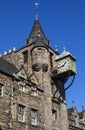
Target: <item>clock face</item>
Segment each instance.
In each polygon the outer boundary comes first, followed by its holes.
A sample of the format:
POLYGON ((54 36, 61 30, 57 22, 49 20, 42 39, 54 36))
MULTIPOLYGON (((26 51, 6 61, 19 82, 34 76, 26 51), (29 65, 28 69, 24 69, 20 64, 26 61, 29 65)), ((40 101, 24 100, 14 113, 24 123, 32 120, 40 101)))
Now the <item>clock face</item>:
POLYGON ((58 64, 58 69, 60 72, 64 72, 64 71, 68 70, 69 64, 69 62, 65 59, 61 60, 58 64))

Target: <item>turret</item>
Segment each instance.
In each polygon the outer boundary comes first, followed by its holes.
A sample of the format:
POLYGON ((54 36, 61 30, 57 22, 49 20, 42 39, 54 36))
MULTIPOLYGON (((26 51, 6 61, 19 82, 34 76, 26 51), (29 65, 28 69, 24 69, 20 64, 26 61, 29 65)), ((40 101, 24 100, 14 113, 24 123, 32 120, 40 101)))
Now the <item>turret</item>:
POLYGON ((32 67, 35 72, 40 71, 42 68, 42 71, 47 71, 48 69, 48 49, 46 45, 41 37, 37 37, 37 39, 31 51, 32 57, 32 67))

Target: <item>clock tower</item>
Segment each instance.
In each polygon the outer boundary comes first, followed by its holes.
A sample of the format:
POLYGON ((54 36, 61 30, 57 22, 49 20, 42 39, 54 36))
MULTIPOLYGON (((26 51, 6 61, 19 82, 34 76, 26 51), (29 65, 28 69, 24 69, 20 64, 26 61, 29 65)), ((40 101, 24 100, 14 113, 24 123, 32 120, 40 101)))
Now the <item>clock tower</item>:
POLYGON ((31 32, 29 37, 27 39, 27 43, 26 45, 31 47, 30 52, 31 66, 31 71, 36 78, 37 80, 37 84, 43 91, 42 101, 43 107, 44 126, 44 129, 47 130, 51 129, 50 130, 54 129, 59 130, 68 130, 68 119, 66 103, 65 94, 65 90, 64 85, 66 81, 69 76, 75 75, 76 72, 75 67, 75 59, 70 53, 65 51, 61 54, 60 54, 52 49, 49 45, 49 41, 47 37, 45 35, 38 19, 37 18, 34 22, 34 24, 31 32))
POLYGON ((50 43, 43 30, 41 26, 40 22, 38 18, 38 3, 36 3, 36 18, 33 25, 30 35, 26 38, 26 43, 22 48, 17 51, 16 50, 5 55, 0 59, 1 65, 0 70, 1 68, 0 74, 2 75, 0 80, 1 90, 3 87, 3 93, 1 96, 4 98, 0 98, 1 104, 0 108, 5 105, 4 109, 0 111, 1 113, 0 126, 4 130, 8 129, 9 130, 63 130, 69 130, 68 116, 66 104, 65 92, 68 87, 66 89, 64 86, 70 76, 74 76, 76 73, 75 60, 76 60, 73 55, 68 52, 64 49, 63 53, 60 54, 60 53, 54 50, 50 47, 50 43), (2 99, 4 99, 4 103, 3 101, 2 99), (4 120, 3 122, 3 118, 4 116, 4 120))

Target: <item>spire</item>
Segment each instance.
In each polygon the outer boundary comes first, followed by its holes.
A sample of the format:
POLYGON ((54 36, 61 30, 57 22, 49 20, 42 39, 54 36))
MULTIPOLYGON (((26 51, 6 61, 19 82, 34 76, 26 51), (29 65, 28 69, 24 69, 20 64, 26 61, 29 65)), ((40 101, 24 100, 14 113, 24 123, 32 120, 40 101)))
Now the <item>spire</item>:
POLYGON ((41 26, 39 20, 35 20, 34 23, 32 30, 30 34, 29 38, 34 38, 38 36, 43 37, 41 38, 46 38, 41 26))
POLYGON ((26 45, 29 44, 30 44, 36 41, 37 37, 39 37, 44 40, 47 45, 49 45, 49 41, 46 37, 40 24, 38 16, 38 5, 39 5, 36 1, 35 5, 36 9, 36 18, 33 25, 31 32, 29 36, 26 40, 26 45))
POLYGON ((38 14, 39 13, 38 8, 39 4, 36 2, 35 2, 36 14, 36 20, 38 20, 39 19, 38 14))
POLYGON ((46 38, 42 28, 40 24, 38 15, 39 11, 38 8, 39 4, 36 2, 35 1, 36 14, 36 19, 35 19, 33 27, 30 34, 29 38, 36 38, 38 36, 42 38, 46 38))

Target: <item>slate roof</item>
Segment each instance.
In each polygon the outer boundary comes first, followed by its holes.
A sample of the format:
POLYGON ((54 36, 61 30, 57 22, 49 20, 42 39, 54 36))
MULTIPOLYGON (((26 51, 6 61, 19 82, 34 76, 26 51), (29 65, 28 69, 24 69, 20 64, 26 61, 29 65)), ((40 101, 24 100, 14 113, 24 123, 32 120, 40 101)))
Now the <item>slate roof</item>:
POLYGON ((34 23, 33 27, 30 34, 29 38, 34 38, 38 36, 39 35, 41 36, 39 37, 45 38, 46 38, 46 37, 40 24, 39 20, 35 20, 34 23))
POLYGON ((58 60, 68 56, 70 56, 75 60, 77 59, 69 52, 65 50, 64 49, 63 53, 62 53, 55 58, 55 60, 58 60))
POLYGON ((10 63, 2 58, 0 58, 0 73, 1 73, 5 74, 9 76, 13 76, 13 72, 14 74, 17 70, 18 72, 18 70, 15 65, 14 65, 11 63, 10 63))
POLYGON ((46 45, 44 41, 41 37, 37 37, 37 40, 36 40, 34 45, 33 48, 39 47, 43 47, 47 49, 48 49, 48 46, 46 45))

